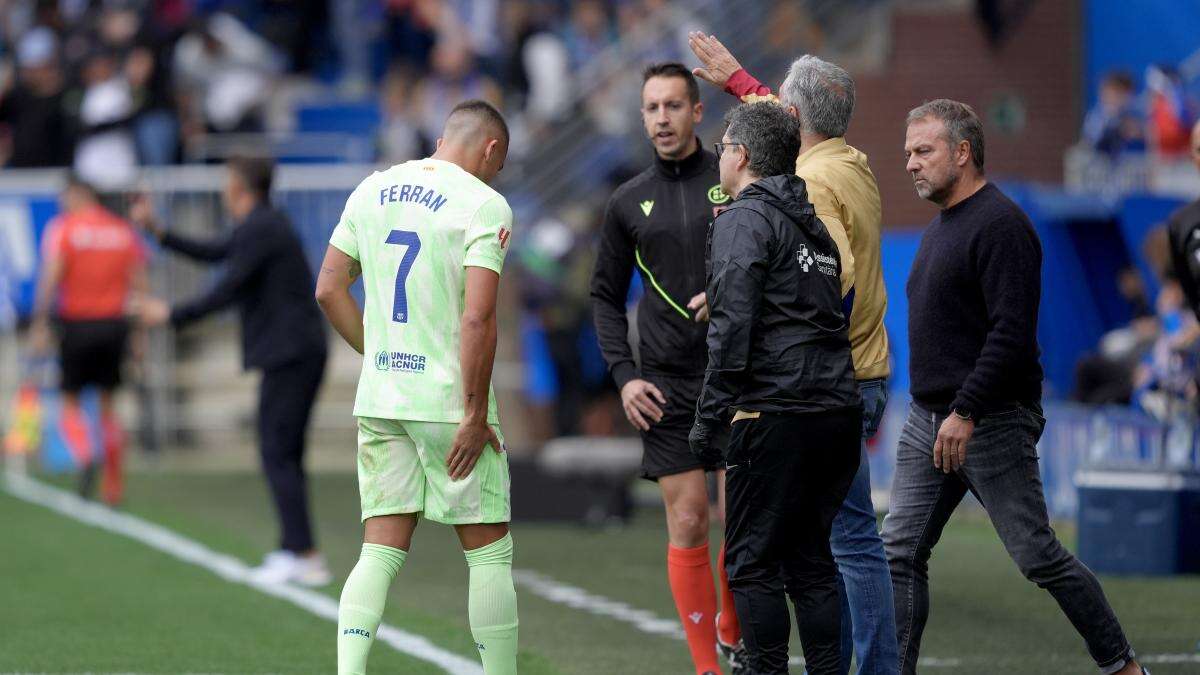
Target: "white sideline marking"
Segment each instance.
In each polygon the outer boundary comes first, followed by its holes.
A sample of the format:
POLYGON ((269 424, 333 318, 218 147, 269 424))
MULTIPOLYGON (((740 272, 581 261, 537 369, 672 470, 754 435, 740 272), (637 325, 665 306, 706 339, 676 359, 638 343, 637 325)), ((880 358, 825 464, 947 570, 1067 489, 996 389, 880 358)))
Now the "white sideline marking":
MULTIPOLYGON (((541 573, 529 570, 513 569, 514 582, 538 597, 595 615, 615 619, 631 625, 643 633, 682 640, 686 638, 678 620, 661 618, 647 610, 635 608, 624 602, 613 600, 556 580, 541 573)), ((961 660, 923 657, 918 661, 921 666, 931 668, 960 666, 961 660)), ((789 661, 790 665, 803 666, 804 660, 799 657, 792 657, 789 661)))
MULTIPOLYGON (((538 597, 595 615, 611 618, 631 625, 643 633, 683 640, 687 639, 677 619, 662 619, 647 610, 637 609, 624 602, 613 600, 556 580, 539 572, 514 569, 513 574, 514 582, 538 597)), ((1200 653, 1190 654, 1168 654, 1138 655, 1138 662, 1148 664, 1200 663, 1200 653)), ((956 668, 963 666, 963 659, 951 657, 920 657, 918 664, 926 668, 956 668)), ((805 660, 801 657, 791 657, 788 665, 803 666, 805 660)))
POLYGON ((529 570, 513 569, 513 579, 516 584, 525 588, 533 594, 547 600, 596 615, 612 618, 629 624, 644 633, 684 640, 685 635, 677 619, 661 619, 648 610, 636 609, 626 603, 603 597, 574 586, 560 582, 540 573, 529 570))
MULTIPOLYGON (((289 602, 319 617, 337 622, 338 602, 327 595, 293 585, 266 583, 253 579, 248 566, 237 558, 216 552, 197 542, 166 528, 125 513, 119 512, 24 476, 9 473, 2 483, 9 494, 30 503, 39 505, 86 524, 132 539, 180 560, 205 569, 228 581, 253 588, 263 593, 289 602)), ((377 630, 376 638, 403 653, 433 664, 454 675, 482 675, 483 671, 479 663, 438 647, 424 637, 382 623, 377 630)))
POLYGON ((1173 654, 1137 655, 1136 660, 1142 663, 1161 664, 1200 663, 1200 653, 1194 653, 1190 654, 1173 654))

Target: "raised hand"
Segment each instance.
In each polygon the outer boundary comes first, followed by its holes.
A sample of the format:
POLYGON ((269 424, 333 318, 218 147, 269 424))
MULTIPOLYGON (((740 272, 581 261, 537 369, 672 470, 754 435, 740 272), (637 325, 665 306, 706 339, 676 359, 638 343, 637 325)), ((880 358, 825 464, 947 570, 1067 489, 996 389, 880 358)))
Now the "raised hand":
POLYGON ((689 32, 688 43, 693 52, 702 63, 704 67, 692 69, 693 75, 716 86, 720 89, 724 89, 728 81, 742 66, 726 47, 714 36, 705 34, 697 31, 689 32))

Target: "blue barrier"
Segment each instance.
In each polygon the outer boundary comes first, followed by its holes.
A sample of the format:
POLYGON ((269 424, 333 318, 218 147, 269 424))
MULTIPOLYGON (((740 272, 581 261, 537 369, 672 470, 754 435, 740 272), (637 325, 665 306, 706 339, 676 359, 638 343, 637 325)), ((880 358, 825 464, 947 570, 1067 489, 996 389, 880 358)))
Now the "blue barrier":
POLYGON ((1179 64, 1198 48, 1195 37, 1200 28, 1200 4, 1175 0, 1090 0, 1084 3, 1086 103, 1089 108, 1096 100, 1100 81, 1107 72, 1118 69, 1130 71, 1141 88, 1146 67, 1155 64, 1179 64))
MULTIPOLYGON (((1038 446, 1041 474, 1048 510, 1054 519, 1072 519, 1078 514, 1080 493, 1075 484, 1077 474, 1083 470, 1104 470, 1134 473, 1150 471, 1200 471, 1200 437, 1189 420, 1167 425, 1137 410, 1111 406, 1100 407, 1058 402, 1047 402, 1044 407, 1047 424, 1038 446)), ((910 398, 906 395, 895 395, 889 406, 877 437, 868 449, 873 487, 882 494, 890 494, 895 468, 895 455, 901 431, 908 413, 910 398)))

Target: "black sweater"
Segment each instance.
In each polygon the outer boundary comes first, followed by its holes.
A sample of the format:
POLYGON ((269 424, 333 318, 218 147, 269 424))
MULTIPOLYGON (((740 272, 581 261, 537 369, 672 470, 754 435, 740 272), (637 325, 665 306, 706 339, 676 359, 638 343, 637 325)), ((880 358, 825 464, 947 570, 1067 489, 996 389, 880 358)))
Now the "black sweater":
POLYGON ((172 325, 183 326, 219 310, 237 304, 241 321, 244 368, 269 370, 285 366, 299 360, 324 357, 326 350, 325 322, 315 301, 313 291, 315 284, 300 242, 285 214, 266 206, 259 206, 224 239, 206 242, 191 239, 169 232, 161 239, 164 247, 203 262, 227 261, 227 269, 207 292, 174 308, 171 314, 172 325))
POLYGON ((911 394, 916 403, 927 410, 944 413, 953 408, 978 416, 1040 401, 1043 372, 1040 365, 1037 326, 1041 281, 1040 272, 1042 256, 1040 241, 1027 216, 996 187, 988 183, 975 194, 939 214, 924 233, 908 281, 911 394))

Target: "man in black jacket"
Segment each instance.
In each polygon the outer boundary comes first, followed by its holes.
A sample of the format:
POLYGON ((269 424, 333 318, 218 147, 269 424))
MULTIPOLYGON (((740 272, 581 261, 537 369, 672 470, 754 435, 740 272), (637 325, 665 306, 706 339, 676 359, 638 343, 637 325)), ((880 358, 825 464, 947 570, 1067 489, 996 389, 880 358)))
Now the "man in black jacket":
POLYGON ((135 202, 130 217, 155 235, 164 247, 203 262, 226 261, 226 271, 206 293, 171 308, 161 301, 147 300, 141 310, 143 324, 151 326, 167 323, 179 328, 236 303, 242 326, 243 368, 263 370, 259 393, 258 432, 262 463, 282 527, 281 549, 267 555, 258 577, 267 581, 288 581, 317 586, 328 584, 332 579, 314 544, 308 508, 303 463, 307 426, 326 363, 326 335, 323 321, 313 297, 314 280, 299 241, 286 215, 269 206, 273 167, 269 161, 251 158, 230 159, 223 201, 236 226, 228 238, 214 242, 196 241, 158 227, 146 197, 135 202))
POLYGON ((789 615, 778 577, 794 603, 808 672, 817 675, 840 672, 840 607, 836 567, 829 544, 831 526, 858 468, 862 409, 853 366, 840 282, 841 264, 837 246, 807 199, 804 181, 792 173, 800 147, 799 122, 778 105, 766 102, 741 105, 727 116, 727 131, 718 146, 722 188, 736 199, 714 222, 711 246, 712 271, 707 290, 711 314, 708 335, 708 363, 691 439, 692 450, 705 461, 716 461, 721 455, 711 440, 733 420, 726 460, 728 574, 743 630, 748 673, 788 673, 789 615))
POLYGON ((907 284, 909 306, 910 374, 913 403, 898 446, 891 507, 881 532, 893 578, 901 673, 916 673, 921 636, 929 613, 928 560, 948 519, 969 489, 980 500, 1011 558, 1030 581, 1049 591, 1085 642, 1102 673, 1128 675, 1143 672, 1095 576, 1061 545, 1049 523, 1038 466, 1037 444, 1046 423, 1040 406, 1042 374, 1037 336, 1042 251, 1036 232, 1025 213, 984 177, 984 137, 980 120, 968 105, 940 98, 914 109, 908 116, 905 152, 917 194, 942 208, 923 235, 907 284))
POLYGON ((730 200, 720 187, 716 156, 702 149, 693 131, 703 112, 698 86, 691 72, 679 63, 652 65, 643 72, 642 113, 646 131, 656 150, 653 166, 616 189, 607 206, 590 292, 600 346, 619 390, 627 419, 641 432, 643 447, 642 477, 660 483, 666 510, 668 535, 668 579, 697 673, 720 672, 714 649, 719 643, 735 672, 740 629, 729 598, 727 580, 721 575, 722 610, 718 615, 709 551, 709 503, 705 471, 718 471, 718 512, 724 507, 720 460, 703 461, 690 454, 687 439, 703 374, 706 312, 701 309, 705 279, 705 243, 711 218, 730 200), (640 271, 646 292, 638 303, 637 320, 640 366, 634 362, 626 315, 626 300, 634 268, 640 271))
MULTIPOLYGON (((1196 200, 1172 213, 1168 221, 1168 230, 1171 258, 1172 273, 1179 282, 1184 292, 1190 308, 1200 320, 1200 200, 1196 200)), ((1200 168, 1200 121, 1193 126, 1191 137, 1191 156, 1195 164, 1200 168)))

